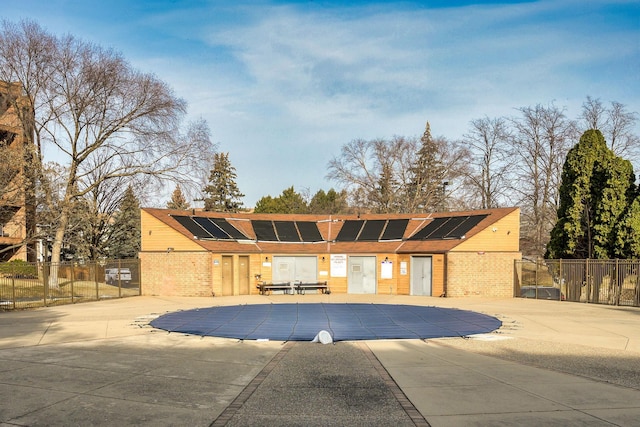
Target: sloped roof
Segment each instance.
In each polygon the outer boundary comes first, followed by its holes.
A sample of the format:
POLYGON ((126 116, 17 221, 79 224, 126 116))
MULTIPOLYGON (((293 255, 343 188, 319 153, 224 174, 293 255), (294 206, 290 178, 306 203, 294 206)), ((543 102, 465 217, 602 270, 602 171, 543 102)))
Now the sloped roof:
POLYGON ((451 250, 461 243, 518 209, 512 207, 495 209, 421 214, 310 215, 282 214, 229 213, 143 208, 143 211, 195 242, 204 249, 211 252, 242 253, 314 254, 321 253, 443 253, 451 250), (261 240, 261 238, 274 239, 273 234, 260 231, 256 234, 255 221, 261 221, 260 227, 269 227, 269 222, 283 222, 281 230, 293 230, 291 224, 283 224, 296 222, 315 223, 323 241, 290 241, 296 239, 287 234, 286 241, 268 240, 261 240), (204 231, 200 235, 200 239, 194 236, 195 227, 190 231, 179 221, 180 217, 197 217, 198 221, 209 227, 209 223, 202 218, 212 219, 224 226, 230 224, 247 238, 240 239, 225 238, 217 240, 204 231), (359 224, 357 221, 370 222, 370 226, 365 232, 362 228, 358 237, 354 237, 359 224), (392 223, 394 228, 390 233, 382 233, 377 240, 373 236, 380 230, 389 228, 392 223), (345 230, 346 240, 337 239, 346 223, 354 230, 345 230), (465 223, 465 217, 470 217, 467 228, 458 226, 465 223), (431 236, 416 238, 428 232, 435 230, 431 236), (398 239, 401 228, 405 227, 402 237, 398 239), (448 222, 449 226, 439 226, 448 222), (424 229, 430 224, 430 229, 424 229), (210 237, 202 238, 205 234, 210 237))

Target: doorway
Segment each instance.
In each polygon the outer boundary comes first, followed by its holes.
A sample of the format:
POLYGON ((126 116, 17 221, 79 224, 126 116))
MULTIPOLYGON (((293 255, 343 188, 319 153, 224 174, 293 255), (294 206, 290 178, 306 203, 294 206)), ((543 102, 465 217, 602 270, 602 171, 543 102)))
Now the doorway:
POLYGON ((411 269, 411 295, 426 296, 432 296, 432 257, 428 256, 415 256, 411 258, 412 262, 411 269))
POLYGON ((353 294, 375 294, 377 286, 376 273, 376 256, 351 256, 348 260, 349 269, 348 272, 348 293, 353 294))

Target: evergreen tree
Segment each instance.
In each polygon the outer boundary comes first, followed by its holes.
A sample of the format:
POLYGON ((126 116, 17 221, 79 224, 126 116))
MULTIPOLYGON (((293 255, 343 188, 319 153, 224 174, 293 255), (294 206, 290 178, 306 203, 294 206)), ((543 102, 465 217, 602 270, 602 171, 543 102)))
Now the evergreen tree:
POLYGON ((183 194, 179 185, 177 185, 176 188, 172 194, 171 200, 167 204, 167 208, 170 209, 182 210, 186 210, 190 209, 189 204, 183 194))
POLYGON ((382 169, 375 191, 371 194, 370 198, 376 213, 389 213, 396 212, 397 203, 395 203, 397 191, 399 186, 394 178, 390 165, 386 164, 382 164, 382 169))
MULTIPOLYGON (((551 238, 547 249, 546 258, 611 258, 624 244, 620 242, 620 236, 616 235, 620 228, 616 226, 630 210, 635 192, 633 168, 629 162, 618 157, 608 148, 600 130, 589 130, 583 134, 578 144, 569 151, 563 168, 558 213, 558 220, 551 232, 551 238)), ((631 215, 630 226, 634 226, 631 215)))
POLYGON ((592 182, 593 216, 594 221, 592 237, 593 241, 593 257, 599 259, 615 258, 615 251, 617 226, 632 203, 635 190, 635 176, 631 162, 617 156, 608 148, 604 160, 595 162, 592 182))
POLYGON ((136 258, 140 250, 140 206, 131 186, 129 186, 126 191, 121 201, 119 209, 114 218, 109 238, 108 256, 113 259, 136 258))
POLYGON ((228 153, 216 153, 214 156, 214 165, 209 178, 209 184, 204 188, 204 192, 208 194, 204 199, 205 204, 204 211, 229 212, 238 212, 242 206, 241 198, 245 196, 239 190, 236 183, 237 176, 235 169, 230 162, 228 153))
POLYGON ((294 214, 303 214, 308 213, 308 206, 303 196, 295 191, 293 186, 284 190, 281 195, 275 198, 268 196, 261 198, 256 204, 254 211, 256 213, 271 213, 294 214))
POLYGON ((316 214, 333 214, 348 213, 347 193, 344 189, 339 193, 332 188, 327 192, 320 190, 313 196, 309 204, 309 213, 316 214))
POLYGON ((420 140, 420 147, 417 153, 416 159, 411 166, 409 170, 411 180, 407 187, 407 198, 411 201, 409 205, 409 211, 413 212, 420 210, 431 212, 441 210, 444 201, 443 182, 445 178, 446 170, 441 160, 442 156, 440 152, 441 146, 432 138, 429 121, 427 122, 425 130, 420 140))
POLYGON ((614 251, 615 258, 632 259, 640 259, 640 194, 635 197, 622 219, 618 224, 616 232, 616 239, 614 251))

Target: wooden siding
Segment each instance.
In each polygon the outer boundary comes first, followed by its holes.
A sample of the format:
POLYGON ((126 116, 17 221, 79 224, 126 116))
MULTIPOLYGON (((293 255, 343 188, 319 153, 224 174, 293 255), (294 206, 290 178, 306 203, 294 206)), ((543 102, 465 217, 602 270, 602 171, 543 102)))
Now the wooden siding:
POLYGON ((520 220, 520 213, 519 209, 512 212, 476 234, 470 238, 463 241, 449 251, 452 252, 471 251, 490 252, 503 252, 508 251, 519 252, 520 220))
POLYGON ((206 251, 201 245, 183 235, 143 210, 141 212, 141 252, 162 251, 166 252, 170 247, 175 251, 206 251))

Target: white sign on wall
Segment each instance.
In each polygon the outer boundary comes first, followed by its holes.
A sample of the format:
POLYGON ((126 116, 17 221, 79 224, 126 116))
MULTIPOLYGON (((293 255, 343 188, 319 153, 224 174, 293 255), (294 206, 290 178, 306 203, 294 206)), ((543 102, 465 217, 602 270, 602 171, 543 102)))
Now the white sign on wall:
POLYGON ((390 261, 386 260, 387 261, 382 261, 381 266, 381 279, 392 279, 393 263, 394 262, 390 261))
POLYGON ((331 277, 347 277, 347 254, 331 254, 330 265, 331 277))

